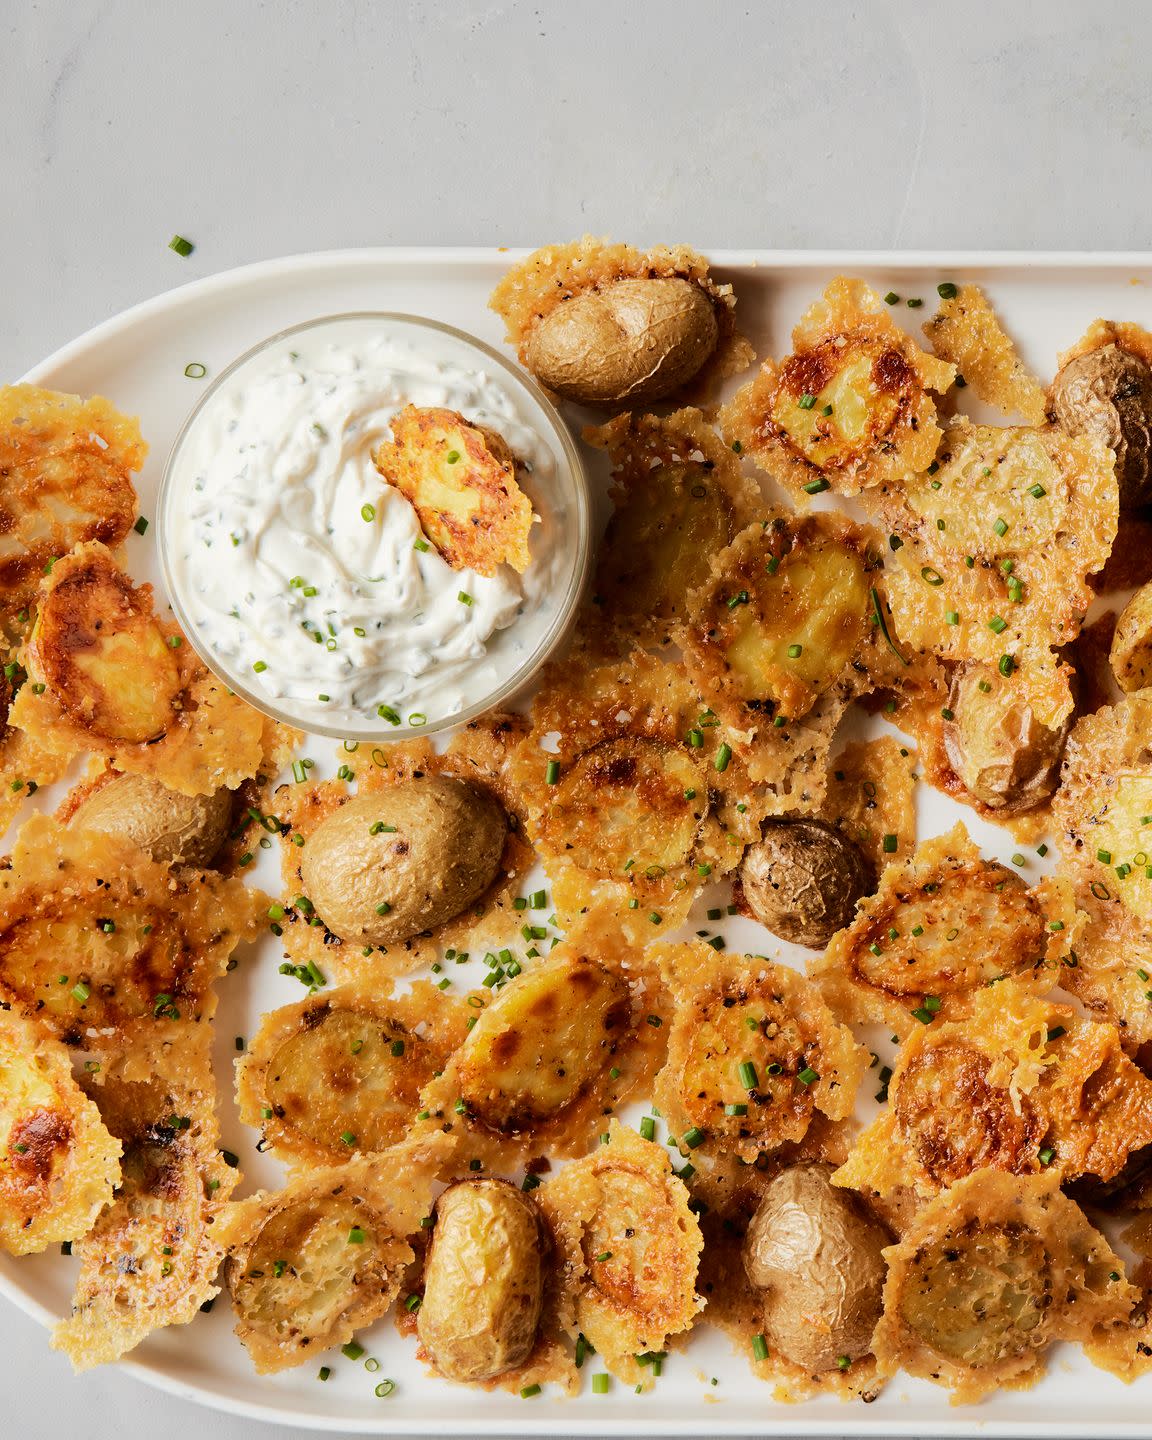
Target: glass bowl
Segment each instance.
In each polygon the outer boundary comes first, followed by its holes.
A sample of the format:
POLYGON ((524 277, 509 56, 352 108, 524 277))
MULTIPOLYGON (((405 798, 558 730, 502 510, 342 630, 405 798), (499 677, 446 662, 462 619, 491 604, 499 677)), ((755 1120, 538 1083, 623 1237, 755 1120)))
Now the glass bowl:
MULTIPOLYGON (((212 382, 186 420, 170 453, 161 482, 157 515, 158 552, 164 584, 178 624, 204 663, 249 704, 274 719, 325 736, 374 742, 430 734, 469 721, 487 710, 510 703, 567 637, 588 577, 591 555, 591 508, 585 469, 573 439, 559 414, 534 381, 485 343, 453 327, 422 317, 397 313, 356 312, 321 317, 280 331, 241 355, 212 382), (309 700, 267 694, 252 669, 209 641, 207 605, 194 594, 194 564, 189 547, 193 512, 213 490, 199 459, 211 431, 236 404, 245 385, 282 359, 287 365, 308 345, 351 343, 355 338, 390 341, 393 337, 440 364, 462 366, 481 375, 512 408, 515 423, 528 427, 548 463, 535 465, 523 483, 539 520, 530 533, 531 562, 523 578, 526 594, 514 621, 488 638, 485 657, 463 673, 457 709, 425 714, 421 722, 392 724, 369 708, 318 709, 309 700)), ((230 560, 222 546, 223 572, 230 560)), ((236 584, 242 585, 244 571, 238 568, 236 584)))

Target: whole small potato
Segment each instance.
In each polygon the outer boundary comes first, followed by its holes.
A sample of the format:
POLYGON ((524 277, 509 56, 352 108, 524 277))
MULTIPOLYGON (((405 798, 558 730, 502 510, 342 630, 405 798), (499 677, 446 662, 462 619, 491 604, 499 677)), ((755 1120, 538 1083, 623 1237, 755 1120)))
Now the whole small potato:
POLYGON ((1152 582, 1148 582, 1134 593, 1118 618, 1110 649, 1109 660, 1120 688, 1127 693, 1152 686, 1152 582))
POLYGON ((308 896, 327 928, 343 940, 378 945, 402 942, 461 913, 487 889, 498 872, 507 830, 507 819, 500 805, 487 793, 452 777, 423 775, 376 793, 355 796, 320 825, 304 847, 301 872, 308 896))
POLYGON ((953 718, 944 723, 944 744, 949 765, 969 793, 986 806, 1006 814, 1025 812, 1035 807, 1054 791, 1069 724, 1054 730, 1040 723, 1029 704, 990 667, 970 663, 961 665, 954 674, 947 707, 953 718))
POLYGON ((765 824, 762 839, 746 850, 740 873, 744 897, 755 918, 784 940, 811 948, 823 948, 834 934, 852 921, 857 900, 870 893, 876 884, 872 867, 855 843, 839 829, 819 819, 772 819, 765 824))
POLYGON ((531 330, 524 353, 526 366, 545 386, 567 399, 590 405, 650 402, 672 395, 696 375, 714 352, 720 335, 713 301, 699 285, 681 278, 622 279, 597 290, 584 291, 561 303, 531 330))
POLYGON ((1152 502, 1152 368, 1141 358, 1113 343, 1074 358, 1057 373, 1051 389, 1051 402, 1058 421, 1065 430, 1074 435, 1085 434, 1100 439, 1116 453, 1115 469, 1122 508, 1132 508, 1152 502))
POLYGON ((873 1332, 881 1314, 886 1264, 881 1252, 892 1240, 885 1227, 866 1211, 856 1195, 830 1184, 831 1166, 809 1163, 784 1170, 770 1182, 749 1225, 744 1244, 744 1265, 751 1284, 763 1293, 763 1330, 768 1346, 814 1374, 834 1369, 844 1356, 851 1363, 869 1353, 873 1332))
POLYGON ((159 863, 208 867, 229 832, 232 800, 231 792, 222 788, 211 795, 186 796, 147 776, 123 773, 97 789, 80 804, 68 822, 70 826, 107 833, 129 840, 159 863))
POLYGON ((472 1179, 451 1184, 440 1196, 434 1209, 435 1223, 424 1271, 425 1292, 417 1319, 418 1336, 439 1371, 449 1379, 464 1382, 486 1380, 523 1364, 533 1348, 542 1305, 544 1244, 534 1203, 506 1180, 472 1179))

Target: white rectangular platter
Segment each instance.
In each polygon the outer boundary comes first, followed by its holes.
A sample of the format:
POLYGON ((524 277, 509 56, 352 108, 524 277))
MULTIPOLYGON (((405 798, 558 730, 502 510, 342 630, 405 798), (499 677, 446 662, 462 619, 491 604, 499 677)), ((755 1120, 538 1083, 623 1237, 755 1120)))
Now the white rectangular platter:
MULTIPOLYGON (((640 1396, 614 1381, 609 1392, 567 1400, 550 1391, 527 1400, 500 1392, 485 1394, 429 1378, 388 1317, 359 1338, 381 1367, 372 1374, 336 1353, 275 1377, 258 1377, 233 1335, 226 1296, 190 1327, 156 1334, 128 1359, 126 1368, 152 1384, 239 1415, 348 1433, 682 1435, 947 1435, 1152 1436, 1152 1376, 1130 1388, 1094 1369, 1069 1349, 1054 1350, 1045 1379, 1033 1391, 1001 1393, 975 1408, 953 1409, 943 1390, 899 1377, 869 1406, 826 1399, 793 1406, 779 1405, 722 1338, 704 1327, 670 1357, 653 1392, 640 1396), (386 1375, 398 1384, 390 1399, 376 1399, 373 1386, 386 1375), (334 1372, 325 1385, 315 1378, 322 1359, 334 1372)), ((517 253, 486 250, 360 250, 266 262, 184 287, 105 323, 37 366, 26 378, 67 391, 105 394, 121 409, 138 415, 152 450, 139 485, 143 515, 154 515, 157 484, 171 443, 200 391, 184 367, 198 361, 212 377, 245 349, 286 326, 331 313, 378 310, 428 315, 502 346, 502 325, 487 308, 487 295, 517 253)), ((974 281, 985 287, 1030 365, 1046 382, 1058 351, 1070 345, 1098 315, 1152 325, 1152 256, 712 252, 714 268, 737 288, 739 322, 761 355, 787 353, 790 329, 809 302, 837 272, 860 275, 881 291, 924 300, 922 309, 893 308, 913 333, 933 311, 939 281, 974 281)), ((240 1124, 232 1099, 234 1036, 253 1034, 262 1011, 301 998, 298 982, 277 973, 280 952, 272 938, 247 952, 222 989, 217 1045, 224 1143, 242 1157, 245 1191, 278 1181, 278 1167, 253 1149, 257 1136, 240 1124)), ((75 1263, 54 1254, 18 1261, 0 1256, 0 1291, 47 1324, 68 1311, 75 1263)), ((1005 860, 1019 846, 1009 835, 924 786, 919 797, 921 839, 963 818, 985 853, 1005 860)), ((747 921, 724 925, 730 948, 746 948, 800 963, 800 956, 747 921)), ((158 581, 150 537, 129 536, 128 564, 137 576, 158 581)), ((323 775, 335 770, 335 742, 312 740, 305 747, 323 775)), ((685 931, 726 898, 722 886, 704 894, 685 931)), ((257 880, 278 889, 274 852, 265 853, 257 880)), ((594 487, 603 492, 602 462, 588 452, 594 487)), ((1035 880, 1042 864, 1033 857, 1025 873, 1035 880)), ((586 415, 568 415, 577 432, 586 415)))

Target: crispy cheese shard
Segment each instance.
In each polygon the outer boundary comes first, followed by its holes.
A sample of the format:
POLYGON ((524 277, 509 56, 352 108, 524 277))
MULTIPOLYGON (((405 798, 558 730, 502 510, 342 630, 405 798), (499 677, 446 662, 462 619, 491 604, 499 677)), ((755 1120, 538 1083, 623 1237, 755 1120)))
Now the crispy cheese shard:
POLYGON ((489 427, 471 424, 460 413, 444 408, 423 408, 407 405, 391 419, 392 439, 380 444, 373 456, 377 469, 414 507, 425 533, 452 569, 471 570, 483 576, 493 576, 504 562, 523 574, 530 561, 528 538, 533 521, 532 504, 517 482, 517 463, 506 441, 489 427))
POLYGON ((766 359, 756 377, 739 391, 720 414, 724 437, 800 498, 828 488, 847 496, 922 471, 932 462, 941 434, 930 393, 947 391, 956 375, 953 365, 925 354, 893 321, 882 299, 861 281, 841 276, 834 279, 793 330, 793 353, 779 363, 766 359))
POLYGON ((120 1179, 121 1144, 104 1127, 97 1108, 74 1081, 67 1051, 32 1022, 0 1010, 0 1247, 12 1255, 38 1252, 55 1243, 78 1240, 87 1233, 120 1179))
POLYGON ((953 365, 979 398, 1006 414, 1018 414, 1031 426, 1043 425, 1046 419, 1047 401, 1044 389, 1023 363, 1012 341, 1003 329, 993 307, 979 287, 966 283, 943 299, 935 316, 923 326, 923 331, 938 358, 953 365))
POLYGON ((645 1140, 613 1118, 598 1149, 569 1165, 536 1193, 557 1243, 562 1322, 573 1339, 582 1333, 610 1371, 627 1382, 651 1387, 650 1367, 639 1366, 634 1357, 664 1350, 670 1337, 688 1330, 704 1303, 695 1288, 703 1240, 685 1183, 674 1174, 666 1148, 645 1140))
POLYGON ((421 1220, 431 1212, 434 1180, 449 1162, 453 1142, 441 1133, 417 1142, 404 1142, 372 1159, 301 1175, 276 1192, 261 1192, 231 1205, 216 1227, 215 1239, 228 1250, 226 1280, 237 1318, 236 1331, 261 1375, 304 1364, 325 1349, 344 1343, 390 1308, 416 1255, 407 1238, 421 1231, 421 1220))
POLYGON ((848 1021, 881 1021, 904 1035, 914 1025, 967 1013, 974 997, 983 987, 1011 975, 1045 989, 1056 983, 1078 922, 1067 883, 1048 879, 1033 889, 1004 865, 982 858, 961 822, 948 834, 925 841, 904 863, 887 867, 876 892, 859 903, 854 921, 834 936, 824 954, 809 962, 809 969, 835 1014, 848 1021))
POLYGON ((1066 1182, 1087 1174, 1107 1183, 1121 1172, 1130 1153, 1152 1143, 1152 1083, 1125 1054, 1115 1025, 1081 1019, 1070 1006, 1043 999, 1009 980, 978 993, 969 1018, 919 1027, 903 1042, 892 1068, 887 1106, 856 1140, 847 1162, 834 1177, 837 1184, 888 1195, 904 1185, 927 1197, 985 1166, 1024 1175, 1056 1170, 1066 1182))
POLYGON ((924 1206, 900 1242, 884 1251, 889 1267, 884 1293, 884 1311, 872 1344, 883 1377, 902 1369, 950 1389, 954 1405, 972 1401, 1006 1384, 1018 1388, 1034 1383, 1044 1371, 1044 1352, 1057 1340, 1089 1341, 1104 1328, 1124 1324, 1142 1293, 1124 1278, 1124 1264, 1072 1200, 1061 1194, 1058 1173, 1022 1176, 987 1167, 958 1182, 924 1206))
POLYGON ((120 414, 102 396, 88 399, 22 384, 0 387, 0 474, 5 478, 0 502, 0 601, 13 611, 32 598, 46 566, 84 541, 100 541, 113 546, 120 543, 130 531, 136 511, 136 496, 131 476, 143 466, 147 451, 136 421, 120 414))
POLYGON ((655 947, 674 1005, 667 1064, 656 1081, 656 1102, 686 1154, 697 1149, 706 1159, 719 1154, 734 1155, 749 1163, 788 1144, 802 1140, 818 1111, 839 1121, 851 1114, 858 1085, 868 1062, 868 1053, 837 1020, 812 982, 788 967, 760 958, 717 951, 701 941, 655 947), (696 1143, 685 1144, 683 1136, 690 1135, 696 1143))

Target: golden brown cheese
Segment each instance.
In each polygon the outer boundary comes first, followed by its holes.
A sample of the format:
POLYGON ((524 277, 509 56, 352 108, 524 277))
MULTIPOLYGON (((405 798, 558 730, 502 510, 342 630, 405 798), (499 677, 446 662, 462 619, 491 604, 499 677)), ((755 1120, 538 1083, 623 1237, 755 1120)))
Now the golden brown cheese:
POLYGON ((983 1169, 962 1180, 927 1204, 899 1244, 884 1251, 890 1267, 884 1293, 884 1312, 873 1341, 882 1376, 902 1369, 951 1389, 953 1404, 973 1401, 1003 1385, 1027 1386, 1042 1375, 1044 1351, 1057 1340, 1090 1340, 1100 1328, 1125 1322, 1141 1292, 1125 1280, 1123 1263, 1060 1188, 1058 1173, 1016 1177, 996 1169, 983 1169))
POLYGON ((1023 363, 1011 339, 1004 331, 993 307, 978 285, 965 284, 943 299, 936 314, 922 328, 937 357, 953 365, 979 398, 1006 414, 1018 414, 1030 425, 1042 425, 1046 420, 1047 400, 1044 389, 1023 363))
POLYGON ((1123 1052, 1116 1026, 1082 1020, 1070 1006, 1042 999, 1009 980, 977 994, 969 1017, 919 1028, 904 1041, 893 1065, 886 1108, 855 1141, 847 1163, 837 1172, 835 1183, 887 1195, 905 1185, 928 1197, 978 1169, 991 1166, 1018 1175, 1054 1169, 1066 1182, 1087 1174, 1105 1182, 1119 1174, 1131 1153, 1152 1142, 1152 1083, 1123 1052))
POLYGON ((945 392, 954 381, 954 366, 925 354, 894 322, 880 297, 861 281, 841 276, 834 280, 792 331, 794 353, 779 363, 766 359, 755 379, 739 391, 720 416, 725 437, 798 496, 830 488, 845 496, 922 471, 932 462, 941 434, 929 391, 945 392))
POLYGON ((448 1161, 453 1142, 441 1134, 416 1142, 405 1142, 374 1158, 298 1176, 278 1192, 262 1192, 231 1205, 216 1227, 216 1240, 227 1249, 226 1279, 237 1318, 236 1331, 261 1375, 303 1364, 322 1351, 349 1341, 355 1332, 388 1311, 416 1255, 408 1241, 431 1211, 433 1180, 448 1161))
POLYGON ((1087 577, 1104 566, 1118 527, 1118 493, 1110 453, 1093 439, 1069 437, 1057 428, 998 428, 957 420, 947 426, 937 464, 879 495, 875 504, 876 518, 892 533, 882 589, 903 644, 953 660, 981 660, 1006 676, 1025 666, 1031 673, 1030 693, 1041 723, 1056 726, 1072 708, 1067 682, 1050 651, 1075 639, 1092 596, 1087 577))
POLYGON ((420 1096, 425 1127, 445 1129, 460 1136, 460 1156, 497 1166, 546 1152, 563 1155, 582 1153, 602 1127, 604 1114, 615 1111, 652 1078, 664 1059, 668 1005, 654 970, 616 934, 590 924, 540 959, 531 962, 492 999, 479 992, 468 1000, 477 1018, 465 1041, 420 1096))
POLYGON ((94 1089, 106 1127, 123 1143, 122 1182, 112 1202, 103 1211, 90 1234, 72 1247, 80 1262, 71 1316, 55 1326, 52 1347, 65 1351, 77 1371, 117 1360, 158 1328, 190 1322, 219 1289, 215 1280, 224 1254, 216 1220, 239 1175, 220 1153, 208 1030, 181 1045, 177 1079, 129 1082, 115 1069, 94 1089))
POLYGON ((261 1130, 269 1148, 291 1166, 337 1165, 389 1147, 403 1138, 419 1107, 420 1092, 465 1037, 471 1009, 426 981, 417 982, 406 995, 393 994, 390 981, 373 979, 328 990, 266 1014, 237 1066, 237 1098, 242 1121, 261 1130))
POLYGON ((960 823, 950 832, 923 843, 905 863, 888 867, 875 894, 860 902, 854 922, 835 936, 824 954, 809 962, 809 969, 836 1015, 851 1021, 882 1020, 904 1035, 916 1022, 916 1011, 947 1020, 966 1011, 976 991, 1011 974, 1047 988, 1053 984, 1068 946, 1075 915, 1068 886, 1047 880, 1031 890, 1020 877, 998 863, 983 859, 960 823))
POLYGON ((597 1150, 567 1166, 537 1192, 541 1209, 549 1222, 557 1244, 566 1328, 573 1338, 582 1333, 610 1371, 622 1379, 649 1389, 652 1382, 650 1367, 639 1367, 633 1356, 664 1350, 670 1337, 686 1331, 703 1305, 694 1288, 703 1240, 684 1183, 675 1176, 666 1150, 612 1119, 597 1150))
POLYGON ((621 280, 679 278, 698 286, 713 305, 718 333, 717 344, 709 361, 692 381, 691 390, 706 393, 722 378, 746 368, 755 359, 751 344, 736 331, 734 313, 736 302, 731 285, 718 283, 711 277, 707 260, 687 246, 658 246, 644 253, 628 245, 586 235, 576 242, 541 247, 511 268, 493 291, 488 304, 505 322, 507 341, 516 347, 521 363, 527 363, 532 335, 537 325, 573 297, 604 289, 621 280))
POLYGON ((36 1025, 9 1012, 0 1011, 0 1248, 13 1255, 40 1252, 53 1243, 77 1240, 87 1233, 120 1179, 121 1143, 106 1130, 97 1108, 74 1082, 68 1053, 36 1025))
POLYGON ((857 1088, 868 1062, 868 1053, 836 1019, 813 984, 791 968, 757 957, 717 951, 701 941, 655 947, 674 1005, 667 1064, 656 1080, 655 1098, 684 1154, 697 1150, 706 1158, 730 1153, 748 1162, 803 1138, 817 1111, 840 1121, 852 1113, 857 1088))
POLYGON ((741 473, 739 461, 697 409, 686 408, 666 417, 632 411, 584 432, 585 441, 608 452, 612 467, 611 499, 615 508, 600 549, 595 585, 597 616, 636 643, 666 643, 674 623, 684 618, 688 592, 699 583, 702 569, 762 508, 755 484, 741 473))
POLYGON ((115 547, 129 534, 137 508, 132 473, 140 471, 148 451, 136 421, 120 414, 100 396, 88 399, 22 384, 0 387, 0 473, 4 478, 3 498, 0 502, 0 593, 6 610, 30 602, 47 566, 82 542, 98 541, 115 547))
POLYGON ((347 741, 338 753, 341 765, 337 780, 283 784, 272 794, 266 827, 284 837, 282 872, 285 881, 283 935, 286 956, 298 965, 314 964, 326 978, 357 979, 368 973, 403 973, 439 959, 445 951, 462 954, 506 942, 509 932, 523 923, 513 906, 533 860, 525 826, 526 807, 512 764, 516 747, 528 730, 527 722, 520 715, 492 712, 458 730, 442 754, 422 739, 377 746, 347 741), (497 875, 486 891, 464 912, 404 942, 374 947, 342 940, 327 929, 311 905, 300 868, 310 835, 354 794, 384 793, 391 786, 426 775, 453 776, 487 793, 501 805, 509 821, 497 875))
POLYGON ((563 925, 596 908, 610 912, 639 944, 683 919, 707 877, 732 871, 756 831, 763 808, 717 716, 700 702, 681 665, 636 652, 613 662, 579 655, 548 668, 532 704, 532 732, 516 753, 513 770, 529 809, 529 832, 553 885, 553 903, 563 925))
POLYGON ((472 424, 454 410, 404 406, 391 420, 392 439, 379 445, 372 458, 381 475, 413 505, 426 535, 452 569, 470 569, 481 575, 494 576, 503 562, 523 574, 529 563, 528 535, 534 520, 531 503, 518 484, 516 460, 504 439, 489 428, 472 424))
POLYGON ((224 972, 231 954, 240 941, 254 938, 266 920, 267 897, 213 872, 185 870, 176 878, 126 841, 97 832, 74 831, 38 814, 27 821, 17 835, 9 868, 0 870, 0 997, 19 1014, 32 1016, 67 1044, 102 1055, 133 1056, 146 1075, 159 1054, 183 1044, 214 1012, 213 982, 224 972))
POLYGON ((870 741, 851 741, 833 760, 827 791, 818 814, 828 822, 838 826, 855 842, 880 874, 885 866, 903 861, 914 851, 916 838, 915 787, 917 752, 887 735, 870 741))

